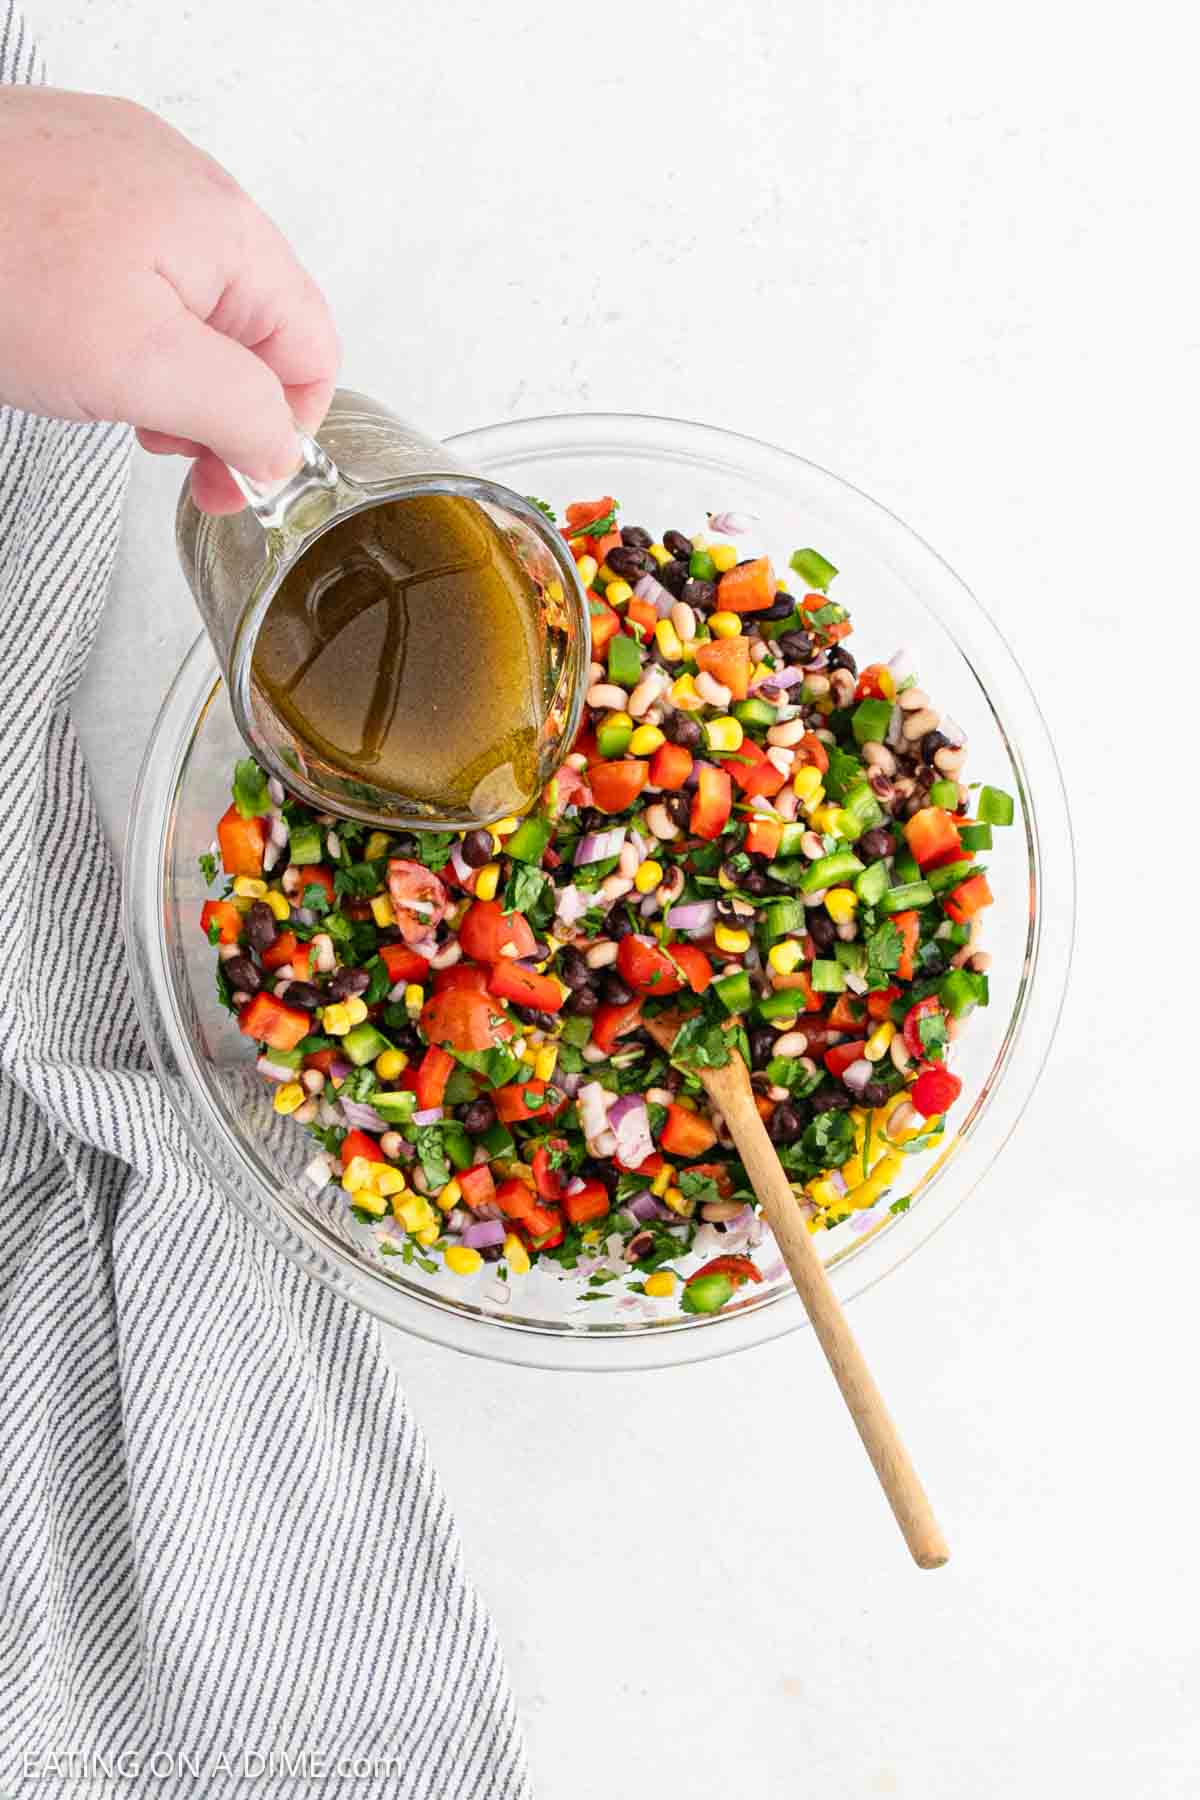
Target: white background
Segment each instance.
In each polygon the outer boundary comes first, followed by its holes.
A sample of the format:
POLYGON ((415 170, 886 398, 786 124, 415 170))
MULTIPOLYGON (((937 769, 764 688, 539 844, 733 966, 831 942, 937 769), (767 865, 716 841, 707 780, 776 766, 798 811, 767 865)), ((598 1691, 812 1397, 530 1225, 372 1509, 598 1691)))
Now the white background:
MULTIPOLYGON (((931 1800, 1056 1795, 1068 1782, 1094 1800, 1193 1795, 1200 1789, 1195 1455, 1196 1105, 1196 432, 1200 330, 1189 250, 1195 235, 1194 45, 1181 38, 1170 6, 964 5, 958 0, 634 4, 475 0, 214 0, 189 8, 131 0, 80 0, 36 13, 58 80, 137 96, 217 153, 289 233, 333 300, 346 347, 345 376, 442 433, 521 414, 589 407, 689 415, 772 439, 838 471, 902 514, 947 556, 999 618, 1050 714, 1074 806, 1083 903, 1074 986, 1054 1059, 1019 1135, 962 1215, 852 1313, 952 1538, 954 1562, 933 1576, 910 1567, 808 1334, 733 1360, 666 1374, 576 1379, 486 1366, 396 1336, 389 1343, 457 1507, 469 1561, 506 1642, 542 1800, 896 1795, 931 1800)), ((155 709, 198 623, 173 562, 170 507, 179 471, 141 460, 135 474, 117 590, 78 710, 114 839, 155 709)))

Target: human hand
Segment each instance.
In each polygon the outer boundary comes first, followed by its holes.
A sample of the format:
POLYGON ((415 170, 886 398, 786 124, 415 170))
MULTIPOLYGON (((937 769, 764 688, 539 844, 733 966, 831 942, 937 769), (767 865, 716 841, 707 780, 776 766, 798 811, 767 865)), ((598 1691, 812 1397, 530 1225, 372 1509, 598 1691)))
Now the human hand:
POLYGON ((310 434, 321 423, 332 395, 340 351, 326 302, 282 235, 220 166, 155 115, 126 100, 33 87, 0 87, 0 401, 27 411, 70 420, 116 419, 132 423, 145 450, 195 457, 191 491, 199 507, 212 512, 234 512, 244 503, 224 464, 262 482, 282 478, 296 466, 295 426, 310 434))

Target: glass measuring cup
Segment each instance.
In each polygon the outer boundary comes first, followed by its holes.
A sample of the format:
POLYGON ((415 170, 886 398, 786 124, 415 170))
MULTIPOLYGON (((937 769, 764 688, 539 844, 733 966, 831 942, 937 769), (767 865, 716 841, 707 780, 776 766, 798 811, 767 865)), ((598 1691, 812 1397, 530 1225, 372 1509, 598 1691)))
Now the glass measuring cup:
POLYGON ((390 828, 433 829, 487 824, 510 809, 503 802, 488 810, 486 793, 472 796, 480 811, 444 810, 339 769, 307 743, 277 711, 254 678, 252 652, 271 601, 288 572, 322 534, 340 521, 388 501, 445 494, 475 501, 505 533, 541 595, 535 625, 540 654, 541 724, 536 745, 539 785, 550 777, 575 736, 588 679, 590 633, 586 600, 565 540, 532 502, 504 486, 469 473, 446 449, 367 396, 339 388, 316 439, 300 437, 301 465, 284 483, 266 489, 234 473, 249 503, 242 513, 213 517, 196 509, 186 482, 177 508, 176 531, 179 559, 221 664, 238 730, 257 760, 292 792, 318 810, 390 828))

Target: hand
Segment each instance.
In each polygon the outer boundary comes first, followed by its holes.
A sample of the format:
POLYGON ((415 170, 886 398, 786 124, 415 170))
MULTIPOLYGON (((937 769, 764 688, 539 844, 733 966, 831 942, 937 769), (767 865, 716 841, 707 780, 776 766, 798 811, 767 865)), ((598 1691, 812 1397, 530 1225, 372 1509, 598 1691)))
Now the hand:
POLYGON ((27 411, 72 420, 116 419, 131 422, 147 451, 195 457, 191 489, 198 505, 211 512, 237 511, 243 501, 224 464, 263 482, 283 477, 297 464, 294 421, 309 434, 321 423, 332 395, 339 353, 336 334, 323 297, 278 230, 219 165, 155 115, 125 100, 40 88, 0 87, 0 401, 27 411))

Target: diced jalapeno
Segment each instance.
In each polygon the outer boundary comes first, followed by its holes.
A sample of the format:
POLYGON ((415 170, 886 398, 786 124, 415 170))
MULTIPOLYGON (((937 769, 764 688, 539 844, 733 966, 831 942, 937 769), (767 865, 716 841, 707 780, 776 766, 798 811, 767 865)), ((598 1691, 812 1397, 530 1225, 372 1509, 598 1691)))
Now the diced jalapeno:
POLYGON ((731 708, 732 715, 745 727, 754 727, 769 728, 775 724, 778 709, 758 697, 751 696, 747 699, 735 702, 731 708))
POLYGON ((806 893, 814 893, 845 881, 863 871, 864 865, 852 851, 836 851, 813 863, 805 872, 800 882, 801 890, 806 893))
POLYGON ((968 860, 959 860, 926 872, 925 879, 934 894, 948 892, 972 875, 981 872, 975 864, 968 860))
POLYGON ((711 581, 716 581, 718 572, 712 557, 707 550, 693 551, 689 561, 689 574, 693 579, 711 581))
POLYGON ((515 831, 504 842, 504 851, 516 860, 532 864, 539 863, 555 828, 552 820, 529 816, 522 820, 515 831))
POLYGON ((748 1010, 752 1002, 752 995, 748 973, 744 970, 737 970, 714 981, 712 985, 715 993, 730 1014, 740 1013, 748 1010))
POLYGON ((842 993, 845 988, 845 977, 843 967, 838 961, 831 959, 815 959, 811 966, 810 976, 813 990, 818 993, 842 993))
POLYGON ((916 909, 928 904, 933 898, 933 891, 927 880, 916 880, 891 889, 883 895, 880 904, 883 911, 890 914, 916 909))
POLYGON ((638 644, 632 637, 619 633, 610 639, 608 647, 608 673, 609 681, 623 687, 631 689, 639 684, 642 675, 641 654, 638 644))
POLYGON ((372 1061, 390 1047, 387 1039, 367 1020, 347 1032, 341 1040, 343 1051, 349 1061, 357 1067, 361 1067, 372 1061))
POLYGON ((870 742, 883 743, 891 722, 893 707, 891 702, 881 699, 863 699, 852 715, 852 729, 856 742, 860 745, 870 742))
POLYGON ((1014 803, 1012 798, 1007 792, 985 785, 979 790, 977 810, 978 819, 982 823, 1003 826, 1011 825, 1014 817, 1014 803))
POLYGON ((322 859, 324 847, 320 830, 315 824, 305 823, 291 827, 288 850, 288 860, 294 865, 309 865, 319 863, 322 859))
POLYGON ((887 890, 890 877, 886 863, 881 860, 872 864, 856 877, 854 884, 854 890, 861 902, 867 906, 875 906, 887 890))

